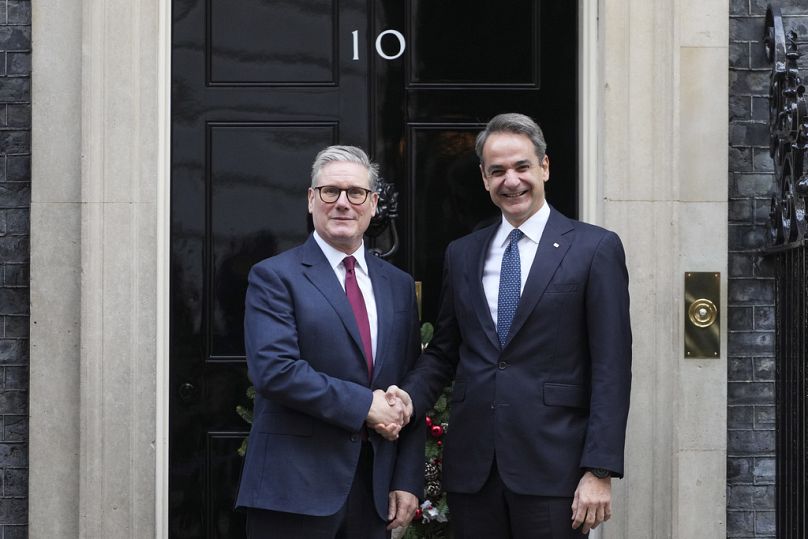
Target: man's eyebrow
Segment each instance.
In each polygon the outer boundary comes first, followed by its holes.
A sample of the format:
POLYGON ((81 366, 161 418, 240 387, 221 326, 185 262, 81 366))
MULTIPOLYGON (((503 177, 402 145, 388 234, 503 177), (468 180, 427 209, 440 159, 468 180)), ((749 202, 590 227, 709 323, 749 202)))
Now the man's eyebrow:
POLYGON ((488 173, 490 173, 508 168, 517 168, 524 166, 524 165, 533 166, 532 162, 527 159, 523 160, 520 160, 514 163, 512 167, 508 167, 504 165, 499 164, 495 164, 490 166, 486 169, 488 173))

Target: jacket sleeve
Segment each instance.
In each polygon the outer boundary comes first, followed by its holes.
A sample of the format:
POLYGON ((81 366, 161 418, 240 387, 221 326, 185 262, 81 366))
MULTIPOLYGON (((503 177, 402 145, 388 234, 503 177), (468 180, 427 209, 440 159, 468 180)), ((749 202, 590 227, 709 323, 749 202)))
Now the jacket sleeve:
MULTIPOLYGON (((421 499, 423 498, 426 432, 425 421, 414 416, 409 424, 403 429, 397 444, 397 456, 395 468, 391 484, 391 490, 401 490, 409 492, 421 499)), ((420 325, 414 289, 414 283, 411 283, 412 291, 410 336, 408 340, 409 348, 406 355, 407 363, 406 373, 411 371, 421 350, 420 331, 420 325)))
MULTIPOLYGON (((369 388, 359 384, 327 375, 314 369, 300 353, 294 307, 289 286, 272 267, 258 264, 251 269, 245 303, 245 342, 249 376, 258 393, 265 398, 352 432, 359 431, 366 419, 372 400, 372 394, 369 388)), ((335 357, 341 352, 334 350, 335 357)))
POLYGON ((609 231, 598 244, 591 263, 585 297, 585 308, 591 366, 591 387, 590 412, 581 464, 582 468, 590 467, 608 469, 617 477, 623 477, 623 467, 626 426, 629 407, 631 381, 632 339, 630 324, 628 278, 623 247, 618 236, 609 231))
POLYGON ((423 419, 424 415, 435 403, 443 390, 454 378, 459 358, 460 332, 455 311, 452 266, 454 248, 455 244, 450 244, 447 248, 445 256, 438 317, 435 324, 435 331, 432 339, 421 355, 414 369, 402 384, 403 389, 409 393, 413 401, 415 417, 423 419))

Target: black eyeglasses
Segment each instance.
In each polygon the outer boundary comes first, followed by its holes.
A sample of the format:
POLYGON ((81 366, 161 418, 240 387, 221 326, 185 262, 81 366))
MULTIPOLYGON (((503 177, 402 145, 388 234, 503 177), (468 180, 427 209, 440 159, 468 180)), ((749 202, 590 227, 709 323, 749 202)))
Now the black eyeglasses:
POLYGON ((320 199, 326 203, 333 203, 338 200, 342 192, 346 192, 347 196, 349 202, 356 205, 364 204, 368 196, 372 192, 371 190, 359 187, 351 187, 346 189, 342 189, 335 186, 320 186, 313 189, 318 191, 320 199))

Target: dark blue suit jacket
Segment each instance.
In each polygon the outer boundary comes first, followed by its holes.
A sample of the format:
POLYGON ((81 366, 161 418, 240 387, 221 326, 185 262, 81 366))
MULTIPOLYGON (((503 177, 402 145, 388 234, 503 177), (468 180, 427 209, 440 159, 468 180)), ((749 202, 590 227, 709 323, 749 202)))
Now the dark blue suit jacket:
MULTIPOLYGON (((360 433, 372 400, 371 388, 385 389, 392 384, 399 384, 412 367, 420 351, 419 325, 412 277, 370 254, 366 257, 378 312, 378 337, 373 379, 370 385, 359 331, 348 299, 321 249, 310 235, 305 244, 256 264, 250 272, 245 315, 245 339, 249 376, 257 391, 253 419, 236 506, 322 516, 334 514, 345 504, 355 474, 361 447, 360 433)), ((397 442, 388 442, 372 431, 368 435, 374 451, 373 492, 376 509, 382 519, 387 520, 388 492, 401 489, 422 497, 425 431, 422 422, 408 424, 397 442)))
POLYGON ((501 350, 483 290, 482 273, 489 246, 499 223, 452 242, 446 252, 441 304, 434 338, 403 386, 413 398, 416 413, 429 409, 444 385, 454 377, 450 422, 444 452, 444 484, 448 491, 471 493, 478 491, 487 479, 495 454, 498 471, 508 488, 523 495, 572 496, 585 467, 603 467, 622 477, 625 433, 631 380, 631 339, 627 272, 623 248, 617 235, 601 228, 571 220, 552 208, 512 324, 509 340, 501 350))

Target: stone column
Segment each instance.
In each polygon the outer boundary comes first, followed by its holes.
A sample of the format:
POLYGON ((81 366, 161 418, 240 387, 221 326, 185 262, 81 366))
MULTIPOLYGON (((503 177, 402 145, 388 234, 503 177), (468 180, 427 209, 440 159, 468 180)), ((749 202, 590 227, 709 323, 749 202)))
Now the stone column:
POLYGON ((36 74, 32 79, 32 153, 38 157, 32 161, 31 241, 31 331, 29 481, 29 537, 78 537, 80 355, 81 235, 81 10, 70 0, 58 0, 47 4, 33 2, 32 24, 36 42, 32 57, 32 69, 36 74))
POLYGON ((32 233, 31 478, 30 537, 147 537, 155 535, 156 333, 158 247, 156 240, 158 217, 157 192, 162 178, 158 169, 158 95, 158 2, 134 2, 127 0, 87 0, 79 4, 62 1, 34 4, 34 103, 33 134, 36 159, 33 172, 32 233))
POLYGON ((601 2, 602 109, 603 223, 619 232, 625 243, 631 280, 632 322, 634 337, 634 376, 627 448, 626 479, 616 482, 616 508, 613 521, 604 527, 602 537, 725 537, 726 416, 727 144, 728 135, 727 52, 728 6, 726 0, 689 0, 650 2, 630 0, 623 2, 601 2), (722 357, 704 360, 684 359, 684 273, 688 271, 713 271, 722 273, 722 357))

